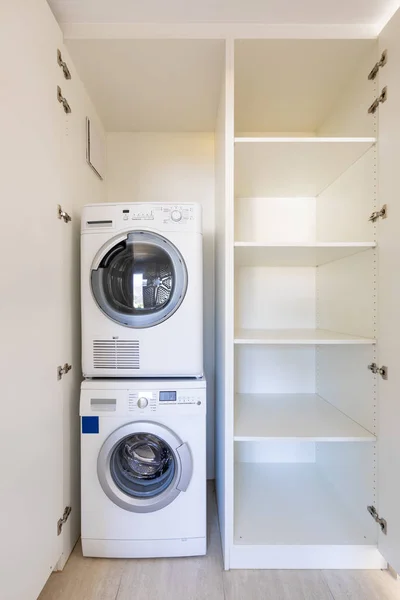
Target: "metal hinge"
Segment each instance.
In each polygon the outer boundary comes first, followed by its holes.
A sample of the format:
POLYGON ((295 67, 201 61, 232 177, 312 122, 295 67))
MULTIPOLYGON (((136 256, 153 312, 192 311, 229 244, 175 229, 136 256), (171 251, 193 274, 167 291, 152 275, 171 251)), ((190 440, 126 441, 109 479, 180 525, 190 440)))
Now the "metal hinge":
POLYGON ((71 78, 71 74, 66 62, 64 61, 63 61, 61 52, 58 48, 57 51, 57 59, 58 65, 62 68, 65 79, 70 80, 71 78))
POLYGON ((387 380, 388 378, 388 367, 384 366, 380 367, 374 362, 370 364, 369 364, 367 368, 374 374, 378 374, 381 375, 382 379, 387 380))
POLYGON ((385 203, 379 211, 374 211, 371 215, 368 220, 372 222, 374 222, 378 220, 380 218, 384 219, 387 218, 387 206, 385 203))
POLYGON ((387 535, 387 521, 379 516, 377 511, 375 507, 371 505, 372 506, 367 506, 367 509, 370 514, 376 522, 377 523, 378 523, 380 527, 382 532, 386 535, 387 535))
POLYGON ((368 76, 368 80, 374 80, 376 77, 378 73, 380 68, 386 65, 387 61, 387 50, 383 50, 380 60, 376 63, 370 72, 368 76))
POLYGON ((368 114, 375 114, 376 111, 381 103, 383 103, 387 100, 387 96, 388 92, 387 91, 387 87, 385 86, 382 90, 380 96, 377 97, 368 109, 368 114))
POLYGON ((65 113, 68 114, 72 112, 69 104, 65 97, 62 95, 62 91, 60 87, 61 86, 57 86, 57 98, 58 100, 63 106, 65 113))
POLYGON ((66 506, 62 518, 60 518, 57 522, 57 533, 58 537, 61 534, 63 526, 67 521, 70 515, 72 510, 71 506, 66 506))
POLYGON ((63 375, 65 375, 72 369, 72 365, 70 365, 67 363, 65 363, 64 366, 58 366, 57 369, 57 379, 60 380, 62 379, 63 375))
POLYGON ((67 223, 71 221, 72 220, 71 216, 62 209, 61 205, 57 205, 57 214, 58 218, 64 220, 65 223, 67 223))

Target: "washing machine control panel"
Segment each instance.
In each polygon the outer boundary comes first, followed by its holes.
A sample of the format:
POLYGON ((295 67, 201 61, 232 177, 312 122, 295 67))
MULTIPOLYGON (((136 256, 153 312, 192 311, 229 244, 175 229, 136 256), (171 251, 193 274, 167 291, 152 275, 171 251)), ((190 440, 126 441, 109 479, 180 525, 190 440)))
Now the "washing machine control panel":
POLYGON ((201 405, 203 400, 201 390, 191 389, 193 390, 163 390, 151 391, 147 390, 129 391, 128 396, 128 408, 129 412, 139 412, 143 413, 156 412, 165 407, 169 407, 185 405, 201 405))

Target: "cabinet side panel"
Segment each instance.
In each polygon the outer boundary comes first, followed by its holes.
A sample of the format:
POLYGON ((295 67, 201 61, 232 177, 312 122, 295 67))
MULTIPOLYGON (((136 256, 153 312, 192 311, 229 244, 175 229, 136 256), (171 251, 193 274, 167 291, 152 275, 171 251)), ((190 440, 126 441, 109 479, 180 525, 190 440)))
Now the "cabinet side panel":
POLYGON ((321 266, 317 268, 317 327, 324 329, 357 336, 371 338, 376 337, 376 309, 377 305, 376 290, 376 250, 368 250, 321 266))
POLYGON ((59 303, 61 298, 63 269, 60 238, 64 224, 57 219, 57 205, 59 201, 61 164, 60 155, 61 130, 64 113, 57 99, 57 85, 63 76, 57 64, 57 48, 62 41, 61 32, 46 2, 42 0, 15 0, 0 2, 0 37, 1 69, 0 152, 2 167, 0 186, 2 231, 0 239, 0 248, 3 259, 3 276, 1 282, 1 335, 0 358, 2 380, 2 406, 0 430, 1 505, 0 526, 2 540, 0 552, 0 598, 9 600, 36 599, 61 554, 61 538, 57 536, 57 521, 62 514, 62 387, 56 376, 57 365, 62 363, 59 303))
POLYGON ((377 526, 367 511, 367 506, 376 503, 376 444, 346 443, 337 444, 333 443, 317 443, 316 448, 316 461, 318 472, 338 504, 344 508, 352 522, 362 531, 369 544, 377 543, 377 537, 378 533, 377 526))
POLYGON ((377 209, 377 150, 374 146, 327 188, 321 193, 317 199, 316 207, 317 241, 322 242, 360 242, 375 241, 376 235, 376 224, 368 220, 372 212, 377 209))
POLYGON ((378 91, 377 81, 372 82, 368 80, 368 75, 378 58, 378 52, 377 41, 371 41, 360 63, 354 71, 345 86, 338 91, 338 96, 334 97, 331 107, 317 130, 317 135, 322 136, 367 137, 376 135, 376 118, 368 113, 368 108, 375 98, 378 91))
POLYGON ((366 366, 375 361, 375 348, 371 346, 324 346, 320 345, 317 349, 317 393, 355 421, 372 433, 377 434, 377 377, 366 366))
MULTIPOLYGON (((63 44, 60 49, 71 73, 71 79, 62 83, 62 89, 70 104, 72 113, 63 116, 62 144, 62 171, 63 183, 60 190, 60 202, 65 210, 71 215, 72 221, 62 229, 63 263, 63 292, 59 310, 63 317, 60 321, 62 346, 62 360, 73 365, 73 370, 62 380, 63 394, 63 457, 64 499, 63 506, 72 506, 72 512, 63 529, 62 541, 63 549, 57 568, 63 568, 80 534, 80 434, 79 403, 81 376, 81 363, 80 272, 80 220, 82 208, 85 204, 106 202, 106 181, 102 181, 86 161, 86 117, 95 127, 105 148, 105 132, 95 107, 79 77, 68 51, 63 44)), ((106 172, 102 175, 106 180, 106 172)))
POLYGON ((233 222, 234 218, 233 161, 234 135, 233 112, 233 45, 228 41, 226 51, 226 71, 222 86, 221 97, 216 131, 215 172, 216 191, 215 196, 216 246, 216 275, 215 279, 216 295, 215 327, 216 332, 216 490, 225 569, 230 569, 230 550, 233 538, 233 326, 233 222))
POLYGON ((379 428, 378 432, 379 448, 379 484, 378 513, 388 521, 388 533, 380 535, 379 547, 384 557, 399 574, 400 572, 400 477, 400 404, 399 400, 400 380, 400 371, 398 364, 400 353, 400 279, 399 275, 400 237, 399 233, 400 221, 400 171, 399 167, 400 145, 400 34, 400 11, 398 11, 383 31, 380 40, 380 53, 387 48, 388 54, 388 63, 379 72, 379 87, 388 86, 388 100, 379 108, 379 189, 380 205, 388 203, 388 218, 378 222, 379 276, 379 289, 378 358, 379 366, 388 366, 388 380, 378 379, 379 405, 379 428))

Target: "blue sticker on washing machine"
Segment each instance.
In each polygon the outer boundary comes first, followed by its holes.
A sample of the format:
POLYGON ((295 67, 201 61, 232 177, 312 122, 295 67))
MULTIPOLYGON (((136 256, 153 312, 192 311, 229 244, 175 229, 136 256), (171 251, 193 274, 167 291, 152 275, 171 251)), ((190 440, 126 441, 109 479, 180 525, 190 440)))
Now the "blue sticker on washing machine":
POLYGON ((82 434, 98 434, 99 432, 99 417, 97 416, 83 416, 82 419, 82 434))

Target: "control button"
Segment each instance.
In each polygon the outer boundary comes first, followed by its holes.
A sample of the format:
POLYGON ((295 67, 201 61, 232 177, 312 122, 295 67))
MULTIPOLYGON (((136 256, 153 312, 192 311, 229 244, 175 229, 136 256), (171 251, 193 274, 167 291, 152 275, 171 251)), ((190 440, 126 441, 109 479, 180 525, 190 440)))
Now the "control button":
POLYGON ((128 214, 124 214, 123 216, 123 220, 128 220, 128 214))
POLYGON ((147 407, 148 405, 148 399, 144 397, 140 397, 137 402, 137 406, 141 409, 143 409, 147 407))
POLYGON ((171 219, 175 222, 179 222, 182 218, 182 213, 178 210, 173 210, 171 213, 171 219))

